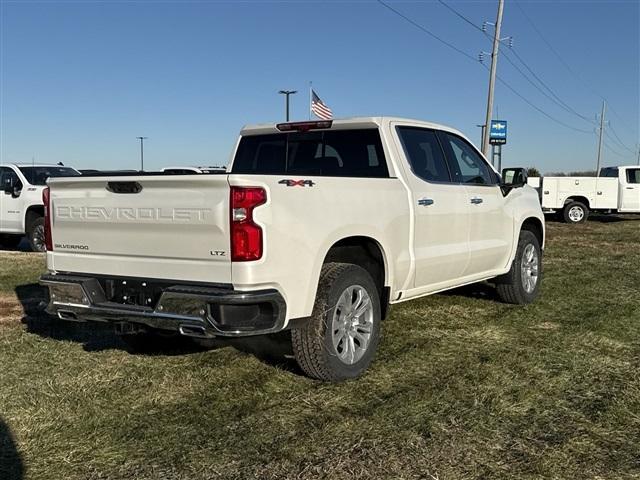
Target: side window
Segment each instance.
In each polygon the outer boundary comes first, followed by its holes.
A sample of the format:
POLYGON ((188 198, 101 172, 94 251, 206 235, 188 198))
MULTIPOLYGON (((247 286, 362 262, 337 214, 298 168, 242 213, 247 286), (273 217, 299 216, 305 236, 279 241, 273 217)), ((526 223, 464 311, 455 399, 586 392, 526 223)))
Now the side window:
POLYGON ((612 178, 610 177, 617 178, 618 176, 618 168, 612 167, 609 167, 602 169, 601 177, 605 177, 612 178))
POLYGON ((416 176, 427 181, 442 182, 451 182, 451 178, 449 172, 438 138, 433 130, 424 129, 412 127, 398 127, 397 130, 412 170, 416 176))
POLYGON ((18 190, 22 190, 22 183, 17 175, 11 168, 5 167, 0 167, 0 183, 2 190, 8 185, 12 185, 18 189, 18 190))
POLYGON ((634 184, 640 184, 640 168, 636 168, 634 169, 627 169, 626 171, 627 183, 634 184))
POLYGON ((497 183, 496 178, 484 160, 475 150, 471 145, 461 138, 446 132, 441 132, 440 135, 443 140, 447 154, 447 158, 452 174, 454 181, 467 184, 488 185, 494 185, 497 183))

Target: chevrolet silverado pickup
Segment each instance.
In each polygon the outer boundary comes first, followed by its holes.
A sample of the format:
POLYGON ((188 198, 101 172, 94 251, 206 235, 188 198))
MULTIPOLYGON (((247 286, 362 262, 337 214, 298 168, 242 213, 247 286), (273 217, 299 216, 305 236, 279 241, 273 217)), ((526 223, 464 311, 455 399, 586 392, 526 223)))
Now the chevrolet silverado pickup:
POLYGON ((535 190, 528 186, 524 169, 505 169, 502 177, 461 133, 445 126, 401 118, 369 117, 338 120, 259 125, 243 128, 227 171, 174 175, 158 172, 133 175, 52 178, 44 193, 48 272, 40 281, 50 289, 48 312, 66 320, 112 322, 130 345, 140 345, 158 335, 180 335, 200 339, 268 334, 290 329, 293 354, 306 374, 325 381, 338 381, 359 376, 372 362, 389 305, 480 281, 493 281, 499 298, 514 305, 532 302, 540 291, 545 222, 535 190))
POLYGON ((10 164, 0 165, 0 246, 15 248, 26 234, 32 251, 44 252, 45 248, 44 231, 44 207, 42 201, 42 192, 45 187, 46 181, 49 177, 81 175, 80 173, 72 168, 59 165, 10 164))

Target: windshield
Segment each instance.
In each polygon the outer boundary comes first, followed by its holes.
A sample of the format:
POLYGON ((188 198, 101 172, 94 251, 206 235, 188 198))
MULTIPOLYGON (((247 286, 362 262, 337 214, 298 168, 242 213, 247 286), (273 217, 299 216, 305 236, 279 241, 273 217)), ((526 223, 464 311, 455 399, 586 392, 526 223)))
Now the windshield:
POLYGON ((46 185, 46 182, 49 177, 64 177, 77 176, 82 175, 73 168, 56 166, 40 166, 36 167, 18 167, 27 180, 30 185, 42 186, 46 185))

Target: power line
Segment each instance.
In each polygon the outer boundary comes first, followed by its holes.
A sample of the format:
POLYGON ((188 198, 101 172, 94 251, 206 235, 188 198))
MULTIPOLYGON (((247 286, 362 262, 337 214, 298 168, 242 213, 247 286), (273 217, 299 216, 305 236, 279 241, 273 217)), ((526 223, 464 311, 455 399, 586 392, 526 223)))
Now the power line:
POLYGON ((615 137, 616 141, 616 143, 626 150, 634 154, 636 153, 634 150, 628 147, 622 142, 610 123, 609 128, 615 137))
MULTIPOLYGON (((543 95, 552 102, 567 112, 575 115, 582 119, 587 121, 592 124, 594 123, 592 121, 576 112, 564 102, 562 100, 554 98, 547 93, 528 76, 517 64, 515 64, 507 54, 503 52, 501 52, 506 60, 535 88, 543 95)), ((515 51, 512 52, 515 54, 515 51)))
POLYGON ((511 50, 516 57, 543 87, 556 99, 558 104, 567 111, 588 122, 593 123, 591 119, 579 113, 570 106, 565 102, 535 73, 518 53, 515 49, 511 50))
MULTIPOLYGON (((591 124, 595 124, 591 119, 579 113, 565 102, 540 78, 518 53, 514 48, 509 49, 513 54, 539 83, 549 92, 549 94, 544 91, 523 72, 509 57, 503 49, 501 52, 503 56, 529 83, 551 101, 566 111, 591 124)), ((450 11, 465 22, 470 25, 475 29, 479 31, 488 38, 490 38, 483 28, 479 26, 443 0, 437 0, 450 11)))
MULTIPOLYGON (((411 19, 386 3, 382 0, 376 0, 382 5, 412 25, 460 54, 476 63, 478 62, 474 57, 429 31, 427 28, 411 19)), ((521 94, 507 82, 498 75, 497 79, 514 94, 537 111, 554 122, 567 128, 582 133, 590 134, 593 132, 590 131, 574 127, 554 117, 533 103, 521 94)), ((486 69, 487 68, 484 64, 480 64, 486 69)))
POLYGON ((603 143, 606 148, 612 153, 620 157, 627 158, 628 158, 628 155, 622 154, 611 147, 605 140, 603 143))
POLYGON ((442 5, 448 9, 457 16, 470 25, 481 32, 486 35, 486 33, 483 28, 477 25, 472 21, 470 20, 458 11, 442 0, 438 0, 442 5))
POLYGON ((570 125, 554 117, 538 107, 518 92, 499 76, 497 76, 498 80, 513 93, 530 106, 548 118, 557 123, 569 129, 582 133, 591 134, 592 131, 581 129, 570 125))
MULTIPOLYGON (((571 68, 569 64, 567 63, 553 46, 551 42, 548 41, 520 4, 519 2, 513 2, 537 34, 547 46, 549 49, 563 66, 589 90, 595 95, 601 99, 606 101, 606 98, 589 84, 584 78, 571 68)), ((618 113, 609 104, 609 109, 613 114, 621 120, 624 121, 618 113)), ((640 132, 633 132, 634 134, 638 134, 640 132)), ((627 128, 631 131, 630 127, 627 128)))
POLYGON ((545 37, 525 11, 519 3, 520 2, 513 2, 516 6, 521 12, 525 18, 527 20, 534 30, 560 62, 571 74, 579 80, 593 93, 601 99, 607 100, 601 95, 586 82, 581 76, 576 73, 562 57, 553 46, 545 37))
POLYGON ((454 45, 446 41, 433 33, 424 27, 403 14, 383 1, 384 0, 377 0, 378 2, 391 11, 416 27, 433 38, 464 56, 472 61, 476 62, 475 57, 465 52, 454 45))

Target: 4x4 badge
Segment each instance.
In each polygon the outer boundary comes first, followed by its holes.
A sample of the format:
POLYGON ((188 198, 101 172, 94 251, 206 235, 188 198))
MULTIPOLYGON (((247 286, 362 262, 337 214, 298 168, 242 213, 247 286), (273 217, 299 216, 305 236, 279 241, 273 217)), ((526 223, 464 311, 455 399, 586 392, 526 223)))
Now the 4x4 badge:
POLYGON ((311 180, 299 180, 287 179, 283 179, 278 182, 279 184, 283 184, 289 187, 301 186, 302 187, 308 186, 311 187, 315 185, 315 183, 311 180))

